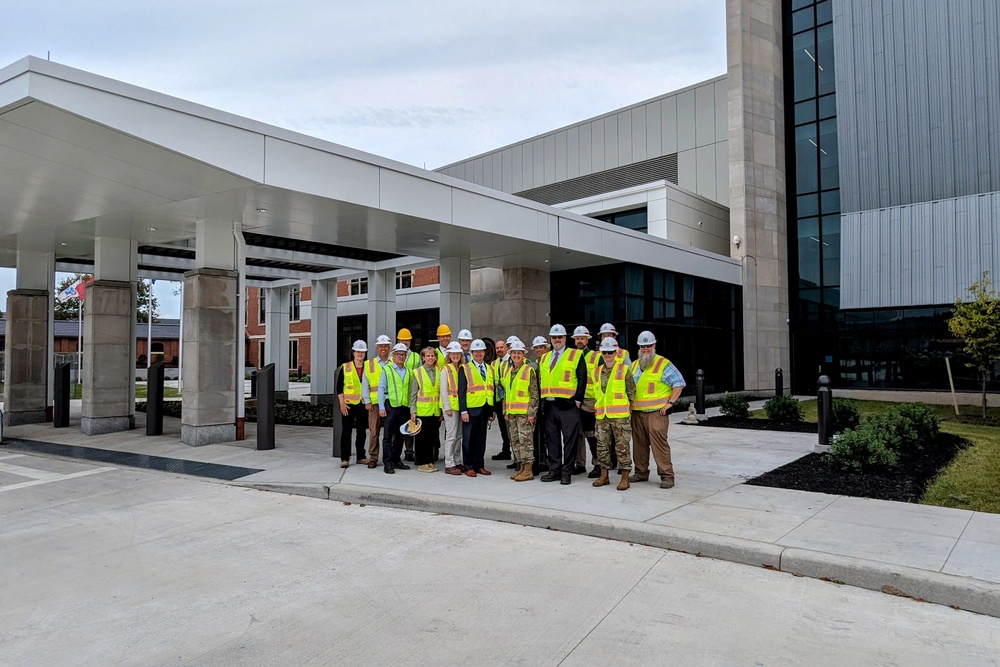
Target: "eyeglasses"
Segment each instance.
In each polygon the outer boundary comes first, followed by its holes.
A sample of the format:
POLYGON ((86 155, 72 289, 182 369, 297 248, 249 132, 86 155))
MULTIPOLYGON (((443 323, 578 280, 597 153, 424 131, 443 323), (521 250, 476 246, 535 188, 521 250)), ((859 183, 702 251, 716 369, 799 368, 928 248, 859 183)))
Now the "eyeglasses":
POLYGON ((614 351, 603 351, 602 354, 605 355, 613 355, 617 353, 614 351))
POLYGON ((640 344, 639 349, 651 349, 655 346, 651 344, 649 345, 641 345, 640 344))

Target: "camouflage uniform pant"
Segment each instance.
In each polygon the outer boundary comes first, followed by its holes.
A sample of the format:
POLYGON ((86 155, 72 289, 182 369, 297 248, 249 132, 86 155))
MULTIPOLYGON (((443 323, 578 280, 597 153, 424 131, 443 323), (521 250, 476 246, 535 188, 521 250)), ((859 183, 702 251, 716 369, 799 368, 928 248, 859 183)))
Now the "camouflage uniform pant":
POLYGON ((598 465, 606 469, 611 469, 611 442, 613 437, 616 452, 619 470, 631 470, 632 465, 630 449, 631 441, 631 417, 617 419, 598 419, 596 423, 597 453, 598 465))
POLYGON ((516 463, 534 463, 534 451, 533 440, 534 426, 529 424, 527 415, 508 415, 506 417, 513 456, 516 463))

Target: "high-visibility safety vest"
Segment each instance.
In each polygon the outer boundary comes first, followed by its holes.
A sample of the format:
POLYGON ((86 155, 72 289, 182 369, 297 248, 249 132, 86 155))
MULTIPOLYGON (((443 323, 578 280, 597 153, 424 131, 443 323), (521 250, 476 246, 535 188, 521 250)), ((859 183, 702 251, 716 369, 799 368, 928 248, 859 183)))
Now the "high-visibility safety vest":
POLYGON ((449 400, 449 409, 455 411, 459 411, 458 386, 458 368, 456 365, 449 363, 444 368, 447 374, 447 388, 449 400))
MULTIPOLYGON (((672 387, 661 380, 664 369, 669 364, 669 360, 659 355, 655 355, 653 363, 643 372, 636 384, 636 394, 633 409, 642 412, 648 412, 661 409, 666 405, 672 392, 672 387)), ((632 374, 640 367, 637 359, 632 366, 632 374)))
POLYGON ((397 367, 393 363, 392 367, 387 367, 384 371, 387 381, 387 388, 386 397, 387 401, 391 406, 396 408, 408 405, 410 394, 410 384, 412 377, 412 373, 407 371, 402 379, 396 370, 397 367))
POLYGON ((368 378, 370 401, 373 405, 378 405, 378 389, 383 369, 383 365, 377 356, 365 362, 364 370, 365 376, 368 378))
POLYGON ((553 351, 545 353, 539 363, 540 385, 541 398, 564 398, 571 399, 575 395, 577 388, 576 370, 579 360, 580 351, 576 349, 570 349, 564 348, 559 356, 554 368, 550 368, 553 351))
POLYGON ((347 405, 356 405, 362 401, 362 382, 355 368, 353 361, 345 363, 342 367, 342 375, 344 383, 343 392, 347 405))
POLYGON ((587 371, 588 382, 585 391, 585 399, 595 399, 596 395, 592 379, 594 370, 603 365, 600 352, 594 351, 587 351, 585 354, 585 360, 587 371))
POLYGON ((492 406, 494 401, 495 383, 495 376, 492 366, 485 364, 486 376, 484 380, 475 361, 465 364, 465 372, 467 383, 466 404, 467 408, 477 408, 487 404, 492 406))
POLYGON ((426 367, 422 365, 412 372, 418 387, 416 409, 417 417, 440 416, 442 412, 436 366, 434 370, 428 371, 426 367))
POLYGON ((630 405, 626 391, 626 374, 630 370, 623 364, 616 361, 611 369, 606 388, 601 389, 601 376, 605 367, 603 363, 594 369, 590 377, 591 385, 595 387, 595 414, 597 419, 617 419, 630 417, 630 405))
POLYGON ((510 415, 527 415, 530 407, 530 387, 535 381, 535 370, 529 365, 524 362, 519 370, 509 369, 503 381, 505 388, 506 395, 505 404, 505 414, 510 415))
POLYGON ((615 354, 615 361, 618 362, 625 363, 625 361, 629 356, 628 351, 624 348, 619 348, 615 354))
POLYGON ((436 349, 437 357, 437 364, 439 369, 444 367, 447 362, 447 356, 441 347, 436 349))
POLYGON ((409 350, 405 359, 404 363, 404 367, 410 370, 414 370, 418 368, 422 363, 419 353, 409 350))

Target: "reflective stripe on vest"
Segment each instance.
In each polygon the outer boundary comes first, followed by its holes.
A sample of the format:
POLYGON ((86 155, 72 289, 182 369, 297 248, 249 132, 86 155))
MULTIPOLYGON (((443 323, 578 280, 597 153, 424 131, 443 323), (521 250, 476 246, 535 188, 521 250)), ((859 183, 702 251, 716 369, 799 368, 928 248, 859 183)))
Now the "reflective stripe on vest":
POLYGON ((494 387, 494 378, 492 366, 486 365, 486 379, 484 381, 478 367, 473 361, 465 365, 465 372, 467 383, 466 408, 476 408, 481 407, 486 404, 493 405, 494 387))
POLYGON ((362 401, 362 382, 356 370, 353 362, 348 362, 342 366, 342 375, 344 382, 343 394, 348 405, 356 405, 362 401))
POLYGON ((603 364, 595 369, 591 377, 592 382, 595 388, 595 414, 598 419, 608 419, 625 418, 630 415, 630 406, 626 391, 625 381, 627 369, 625 365, 615 361, 605 390, 601 388, 601 378, 604 366, 603 364))
POLYGON ((436 349, 437 357, 437 364, 439 369, 445 366, 447 361, 447 357, 443 350, 440 347, 436 349))
POLYGON ((387 401, 391 406, 396 408, 408 405, 410 393, 410 388, 411 374, 408 369, 404 374, 404 378, 401 378, 396 370, 397 367, 393 363, 393 367, 385 369, 385 374, 387 381, 387 388, 386 397, 387 401))
POLYGON ((410 370, 415 370, 421 366, 422 364, 419 354, 411 350, 409 350, 405 359, 404 363, 404 367, 410 370))
POLYGON ((594 370, 604 365, 600 353, 596 351, 588 351, 585 357, 586 361, 588 382, 585 392, 585 399, 593 399, 596 397, 594 385, 591 380, 594 370))
POLYGON ((364 372, 368 380, 369 388, 369 397, 372 404, 377 406, 378 402, 378 385, 379 387, 383 367, 377 357, 365 361, 364 372))
POLYGON ((527 415, 530 407, 530 388, 534 380, 532 367, 525 363, 516 373, 508 373, 508 383, 505 407, 505 414, 510 415, 527 415))
MULTIPOLYGON (((663 408, 667 403, 672 391, 672 387, 661 380, 665 366, 671 362, 665 358, 655 354, 654 362, 641 375, 636 384, 636 394, 633 409, 638 411, 647 412, 663 408)), ((633 373, 639 368, 637 359, 633 364, 633 373)))
POLYGON ((436 369, 429 372, 425 366, 421 366, 413 372, 418 385, 416 412, 417 417, 440 416, 442 412, 440 401, 440 393, 438 389, 438 379, 436 375, 436 369))
POLYGON ((450 410, 455 411, 459 411, 458 386, 458 367, 450 362, 445 368, 447 375, 447 379, 449 402, 450 410))
POLYGON ((558 359, 554 368, 550 369, 551 360, 553 352, 551 351, 544 354, 539 364, 541 398, 573 398, 577 389, 576 369, 579 359, 579 350, 571 350, 564 348, 558 359))

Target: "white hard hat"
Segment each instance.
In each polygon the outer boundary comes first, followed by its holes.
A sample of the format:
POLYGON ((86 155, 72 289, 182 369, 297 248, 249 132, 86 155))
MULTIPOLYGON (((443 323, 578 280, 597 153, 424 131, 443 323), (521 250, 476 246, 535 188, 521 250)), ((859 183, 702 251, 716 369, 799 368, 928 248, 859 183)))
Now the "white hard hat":
POLYGON ((619 344, 615 338, 607 338, 603 340, 602 339, 599 349, 602 352, 616 352, 619 348, 619 344))
POLYGON ((393 343, 388 336, 383 334, 378 337, 375 342, 376 345, 390 345, 393 343))
POLYGON ((511 335, 505 341, 508 346, 512 345, 515 341, 520 341, 519 337, 515 335, 511 335))
POLYGON ((353 345, 352 348, 353 351, 367 352, 367 346, 364 340, 356 340, 353 345))
POLYGON ((463 349, 459 343, 455 341, 451 341, 444 350, 449 354, 454 353, 459 353, 459 354, 463 353, 463 349))
POLYGON ((549 336, 566 336, 567 334, 566 330, 564 326, 560 324, 556 324, 551 327, 549 332, 549 336))
POLYGON ((393 346, 392 351, 393 353, 400 352, 408 352, 409 348, 405 344, 401 343, 397 343, 397 344, 393 346))
POLYGON ((604 323, 600 328, 599 333, 603 334, 607 333, 616 334, 618 333, 615 328, 613 324, 609 323, 604 323))
POLYGON ((472 340, 473 336, 470 330, 466 329, 462 329, 458 335, 458 340, 472 340))
POLYGON ((536 336, 532 342, 532 347, 548 346, 548 340, 543 336, 536 336))
POLYGON ((592 336, 586 326, 580 325, 575 328, 573 333, 573 337, 585 337, 589 338, 592 336))
POLYGON ((480 339, 476 339, 472 341, 470 348, 471 351, 475 351, 480 350, 485 351, 487 348, 485 342, 480 339))
POLYGON ((519 339, 515 339, 511 342, 509 351, 513 352, 514 351, 526 352, 526 348, 523 342, 519 339))
POLYGON ((655 336, 649 331, 644 331, 639 334, 637 344, 640 346, 654 345, 656 342, 655 336))

